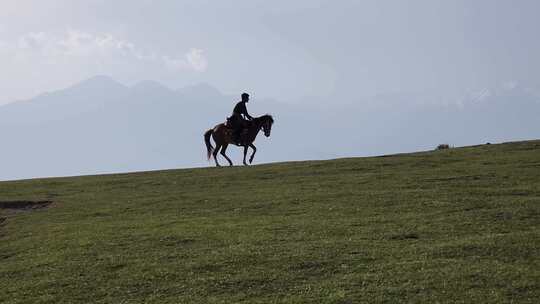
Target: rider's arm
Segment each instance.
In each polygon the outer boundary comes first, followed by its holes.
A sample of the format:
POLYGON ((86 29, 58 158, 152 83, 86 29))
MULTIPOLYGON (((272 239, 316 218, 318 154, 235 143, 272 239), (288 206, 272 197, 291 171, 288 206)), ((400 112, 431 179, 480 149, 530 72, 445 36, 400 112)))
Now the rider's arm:
POLYGON ((247 109, 244 103, 242 109, 242 114, 244 114, 244 115, 248 120, 252 120, 253 118, 252 116, 248 114, 247 109))

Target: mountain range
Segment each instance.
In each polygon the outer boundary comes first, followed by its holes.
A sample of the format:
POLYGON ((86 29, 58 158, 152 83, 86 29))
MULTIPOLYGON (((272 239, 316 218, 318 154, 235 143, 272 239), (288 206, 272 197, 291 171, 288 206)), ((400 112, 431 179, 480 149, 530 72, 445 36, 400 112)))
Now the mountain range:
MULTIPOLYGON (((202 134, 208 129, 225 120, 239 97, 224 94, 206 83, 174 90, 153 81, 144 81, 132 86, 126 86, 106 76, 96 76, 65 89, 40 95, 29 100, 14 102, 0 107, 0 124, 3 147, 0 159, 0 179, 10 179, 135 171, 207 166, 202 134)), ((254 163, 371 155, 431 149, 441 143, 461 145, 535 138, 540 137, 540 98, 536 91, 518 86, 487 90, 454 104, 419 104, 403 102, 403 96, 376 98, 367 105, 363 102, 344 104, 327 100, 325 104, 307 101, 290 104, 268 99, 261 100, 253 99, 248 106, 252 115, 273 114, 276 121, 270 139, 260 135, 256 142, 259 149, 254 163)), ((241 149, 228 149, 236 164, 241 162, 241 149)))

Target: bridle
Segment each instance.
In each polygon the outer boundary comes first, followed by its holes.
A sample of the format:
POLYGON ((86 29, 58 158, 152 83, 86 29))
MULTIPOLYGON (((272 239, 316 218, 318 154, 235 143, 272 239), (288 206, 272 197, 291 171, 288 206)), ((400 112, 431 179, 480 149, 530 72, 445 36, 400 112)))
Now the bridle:
POLYGON ((262 128, 265 136, 268 137, 270 136, 271 131, 271 127, 272 123, 269 119, 265 119, 263 123, 262 124, 262 128))

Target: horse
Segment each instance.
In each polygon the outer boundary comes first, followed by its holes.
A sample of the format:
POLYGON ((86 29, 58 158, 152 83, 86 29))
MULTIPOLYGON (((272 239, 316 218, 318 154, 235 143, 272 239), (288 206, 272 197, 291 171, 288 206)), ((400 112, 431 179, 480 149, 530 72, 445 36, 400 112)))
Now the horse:
POLYGON ((249 163, 251 164, 257 150, 253 143, 260 130, 263 129, 265 136, 269 138, 274 120, 272 116, 267 114, 253 119, 252 121, 248 121, 248 124, 241 134, 240 142, 236 143, 232 141, 233 134, 233 130, 224 123, 219 124, 205 132, 204 138, 207 149, 207 157, 209 161, 213 156, 217 167, 221 166, 218 161, 217 156, 219 152, 228 162, 231 167, 233 164, 231 160, 226 154, 226 151, 229 144, 232 144, 244 147, 243 160, 243 164, 247 166, 246 157, 248 151, 248 147, 251 147, 253 151, 249 159, 249 163), (210 138, 211 136, 216 144, 215 148, 211 146, 210 138))

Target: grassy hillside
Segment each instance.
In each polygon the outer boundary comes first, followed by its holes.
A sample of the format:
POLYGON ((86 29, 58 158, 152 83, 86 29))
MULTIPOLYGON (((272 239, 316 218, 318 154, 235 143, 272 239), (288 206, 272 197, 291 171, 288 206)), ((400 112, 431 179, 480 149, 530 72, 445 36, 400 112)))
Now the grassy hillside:
POLYGON ((116 175, 47 179, 0 183, 0 303, 323 303, 398 302, 537 303, 540 293, 540 140, 381 157, 276 164, 247 167, 176 170, 116 175), (50 205, 40 205, 23 207, 21 201, 53 201, 50 205))

